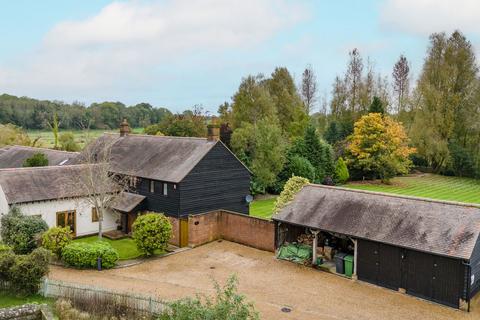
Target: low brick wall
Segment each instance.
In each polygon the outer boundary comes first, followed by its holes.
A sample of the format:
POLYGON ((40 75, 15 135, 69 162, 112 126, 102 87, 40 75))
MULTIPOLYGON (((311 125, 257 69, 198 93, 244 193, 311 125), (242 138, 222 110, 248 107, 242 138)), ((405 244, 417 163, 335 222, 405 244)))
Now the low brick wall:
POLYGON ((220 238, 252 247, 263 250, 274 252, 274 223, 271 221, 232 212, 226 211, 215 211, 204 214, 194 215, 189 217, 189 246, 196 246, 207 243, 220 238))

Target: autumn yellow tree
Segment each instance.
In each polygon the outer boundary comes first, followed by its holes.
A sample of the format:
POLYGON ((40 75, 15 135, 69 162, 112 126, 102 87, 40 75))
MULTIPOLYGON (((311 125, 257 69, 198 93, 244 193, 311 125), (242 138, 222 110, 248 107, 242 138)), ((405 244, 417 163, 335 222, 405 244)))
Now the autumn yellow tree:
POLYGON ((399 174, 406 174, 412 164, 408 156, 416 150, 408 146, 409 140, 401 123, 395 121, 390 117, 377 113, 370 113, 362 117, 355 123, 353 134, 348 137, 348 143, 346 151, 346 160, 349 167, 352 171, 356 172, 358 176, 370 178, 380 178, 383 182, 387 182, 393 177, 399 174))

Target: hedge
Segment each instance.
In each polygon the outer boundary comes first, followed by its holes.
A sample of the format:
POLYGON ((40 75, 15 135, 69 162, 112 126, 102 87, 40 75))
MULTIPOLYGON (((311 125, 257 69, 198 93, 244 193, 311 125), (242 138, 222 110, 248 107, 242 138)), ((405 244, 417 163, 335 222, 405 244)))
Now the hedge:
POLYGON ((108 269, 114 267, 119 258, 119 253, 106 242, 99 241, 94 243, 74 242, 64 247, 62 254, 62 259, 67 265, 79 268, 97 268, 97 259, 102 258, 102 268, 108 269))
POLYGON ((3 251, 0 255, 0 280, 6 282, 9 286, 9 291, 24 294, 33 294, 38 292, 41 281, 44 276, 48 274, 49 268, 49 259, 51 254, 49 251, 42 248, 34 249, 29 255, 16 255, 11 251, 3 251))

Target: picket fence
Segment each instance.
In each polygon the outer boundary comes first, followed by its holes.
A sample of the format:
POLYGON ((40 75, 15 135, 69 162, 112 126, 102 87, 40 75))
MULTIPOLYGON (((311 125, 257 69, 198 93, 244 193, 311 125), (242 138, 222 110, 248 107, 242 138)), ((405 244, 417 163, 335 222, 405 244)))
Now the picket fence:
POLYGON ((151 296, 123 293, 100 288, 54 280, 46 278, 43 282, 40 289, 40 294, 46 297, 55 298, 64 298, 73 302, 81 300, 82 301, 91 301, 91 303, 100 303, 108 301, 108 304, 113 304, 137 311, 143 312, 147 312, 150 314, 159 314, 166 309, 166 303, 151 296))

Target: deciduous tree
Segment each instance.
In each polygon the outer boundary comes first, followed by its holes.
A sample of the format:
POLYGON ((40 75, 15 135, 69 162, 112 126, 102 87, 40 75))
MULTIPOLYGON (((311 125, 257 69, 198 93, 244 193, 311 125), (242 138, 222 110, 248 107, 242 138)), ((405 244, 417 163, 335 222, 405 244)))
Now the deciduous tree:
POLYGON ((359 119, 355 124, 354 132, 348 139, 346 159, 348 166, 364 177, 373 178, 379 178, 386 183, 391 178, 398 174, 407 174, 411 164, 409 156, 416 150, 408 146, 409 141, 402 125, 387 116, 383 116, 379 113, 371 113, 359 119))

